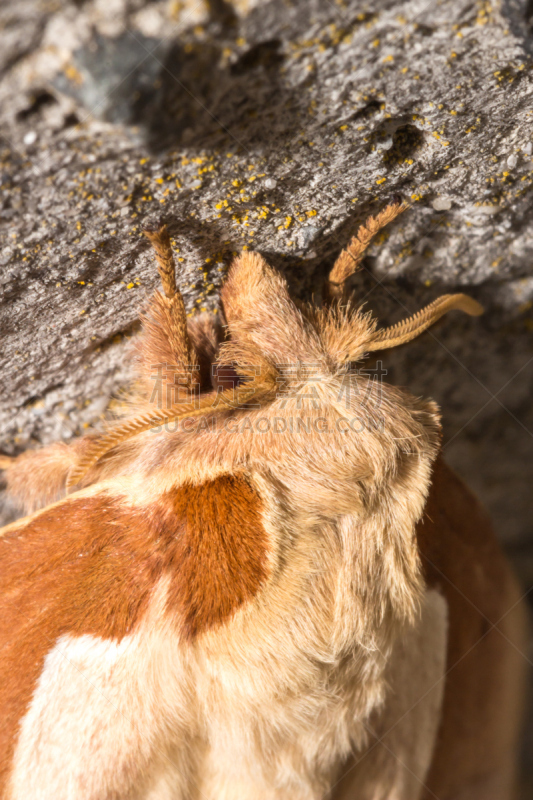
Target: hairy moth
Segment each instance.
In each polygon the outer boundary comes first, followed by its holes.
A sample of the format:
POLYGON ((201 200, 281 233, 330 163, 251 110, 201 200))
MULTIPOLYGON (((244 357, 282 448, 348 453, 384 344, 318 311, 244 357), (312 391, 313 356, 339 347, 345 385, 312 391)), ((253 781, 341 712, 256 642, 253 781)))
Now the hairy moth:
POLYGON ((127 416, 103 432, 3 461, 9 488, 30 513, 2 530, 0 606, 0 796, 8 800, 141 800, 312 800, 320 798, 501 800, 511 797, 520 700, 520 654, 522 609, 514 582, 482 508, 439 457, 440 416, 436 404, 375 380, 359 366, 366 354, 409 342, 453 308, 477 315, 481 306, 463 294, 445 295, 400 324, 385 329, 349 301, 345 286, 374 234, 404 209, 397 202, 366 222, 334 265, 320 307, 294 303, 283 278, 256 253, 241 253, 232 266, 221 296, 226 329, 211 315, 186 318, 166 227, 146 232, 155 249, 164 291, 152 298, 137 345, 137 381, 127 416))

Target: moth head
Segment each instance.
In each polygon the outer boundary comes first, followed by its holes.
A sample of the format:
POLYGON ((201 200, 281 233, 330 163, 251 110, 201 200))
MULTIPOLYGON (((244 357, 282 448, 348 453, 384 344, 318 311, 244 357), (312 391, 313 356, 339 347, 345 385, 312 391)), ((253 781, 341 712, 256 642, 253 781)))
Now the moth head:
MULTIPOLYGON (((461 293, 443 295, 419 311, 391 327, 379 328, 377 320, 348 301, 344 302, 344 285, 351 272, 344 271, 343 286, 331 280, 338 273, 337 264, 346 257, 347 250, 342 253, 331 272, 326 291, 327 300, 321 308, 297 304, 291 299, 285 280, 256 253, 243 253, 234 263, 222 291, 222 299, 230 336, 224 350, 224 354, 265 360, 274 367, 275 363, 316 361, 333 369, 349 362, 357 362, 369 353, 402 345, 418 337, 449 311, 460 310, 475 317, 484 311, 477 301, 461 293), (333 296, 339 287, 342 291, 333 296)), ((352 272, 358 267, 355 261, 352 272)))
MULTIPOLYGON (((159 350, 168 367, 168 360, 197 376, 200 362, 214 358, 217 366, 234 370, 240 393, 240 404, 246 406, 251 399, 264 410, 285 411, 280 405, 280 383, 285 380, 284 367, 292 367, 292 386, 304 386, 310 364, 321 379, 315 398, 329 409, 330 415, 342 413, 335 396, 352 367, 370 353, 407 343, 422 333, 447 312, 456 308, 474 316, 483 312, 476 301, 462 294, 444 295, 402 322, 387 328, 379 328, 377 320, 347 300, 346 281, 359 266, 365 249, 377 231, 404 210, 404 204, 393 204, 363 225, 335 263, 324 291, 324 305, 320 307, 298 304, 290 296, 286 281, 257 253, 243 252, 233 263, 221 292, 222 305, 227 327, 225 339, 217 350, 209 338, 193 335, 194 325, 188 324, 183 299, 176 284, 170 240, 165 225, 147 233, 155 249, 165 295, 156 295, 145 323, 146 337, 140 342, 145 364, 153 363, 159 350)), ((168 403, 154 409, 147 401, 142 411, 92 442, 69 477, 69 486, 77 484, 94 464, 111 450, 140 433, 168 421, 227 413, 234 402, 235 386, 216 386, 214 391, 198 390, 192 377, 185 388, 192 393, 190 402, 168 403)), ((387 419, 413 419, 426 412, 389 386, 383 404, 387 419)), ((368 379, 355 376, 357 388, 368 387, 368 379)), ((396 435, 409 428, 402 422, 392 431, 396 435)), ((363 404, 367 412, 372 392, 367 390, 363 404)), ((361 398, 350 405, 350 411, 361 409, 361 398)), ((435 427, 436 413, 428 412, 433 421, 429 425, 435 427)), ((406 436, 416 437, 412 430, 406 436)))

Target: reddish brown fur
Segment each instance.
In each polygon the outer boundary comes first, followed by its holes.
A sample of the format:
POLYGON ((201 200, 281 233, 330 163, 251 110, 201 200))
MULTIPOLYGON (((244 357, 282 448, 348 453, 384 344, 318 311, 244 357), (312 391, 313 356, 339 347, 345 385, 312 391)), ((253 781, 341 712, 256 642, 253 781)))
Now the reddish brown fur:
POLYGON ((10 766, 19 722, 28 706, 47 653, 62 634, 91 634, 106 638, 120 639, 131 632, 145 610, 156 582, 166 574, 172 578, 167 607, 189 639, 228 619, 244 601, 253 598, 266 576, 266 535, 261 522, 261 502, 244 478, 226 475, 199 486, 187 485, 166 493, 149 507, 132 508, 125 499, 106 495, 68 500, 11 529, 0 539, 2 570, 0 625, 0 794, 10 766))
POLYGON ((180 541, 181 546, 175 557, 180 567, 169 590, 169 604, 184 610, 184 626, 186 634, 192 637, 204 630, 222 622, 233 614, 242 603, 253 598, 267 576, 266 552, 267 548, 266 534, 261 521, 261 505, 258 495, 243 479, 224 476, 214 481, 190 487, 167 496, 176 519, 184 520, 186 535, 180 541))
MULTIPOLYGON (((0 704, 2 723, 0 730, 0 787, 8 776, 18 725, 29 704, 46 655, 61 635, 69 633, 90 633, 120 639, 131 629, 145 605, 163 564, 160 549, 151 551, 150 542, 146 540, 147 524, 143 515, 102 494, 95 498, 72 500, 48 510, 4 536, 0 541, 2 566, 2 603, 0 609, 0 704)), ((152 520, 153 533, 167 533, 157 518, 152 520)))

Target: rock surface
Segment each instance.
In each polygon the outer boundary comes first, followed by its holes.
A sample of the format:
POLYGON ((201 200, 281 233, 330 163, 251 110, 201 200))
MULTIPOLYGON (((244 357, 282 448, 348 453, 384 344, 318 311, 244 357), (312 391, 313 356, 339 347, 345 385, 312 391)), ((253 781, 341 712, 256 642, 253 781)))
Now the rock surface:
POLYGON ((370 250, 363 269, 354 279, 356 295, 389 324, 447 291, 465 290, 486 305, 486 316, 474 320, 453 314, 412 345, 386 356, 388 379, 435 398, 443 408, 446 458, 483 498, 527 588, 533 583, 533 266, 533 80, 531 3, 526 0, 413 0, 407 3, 388 0, 272 0, 141 2, 137 0, 19 0, 0 7, 1 360, 0 449, 8 453, 73 436, 97 422, 128 374, 126 341, 136 330, 139 310, 157 282, 149 247, 140 232, 148 217, 163 214, 171 229, 189 309, 217 307, 217 292, 232 255, 243 247, 257 249, 285 272, 295 293, 304 298, 319 290, 325 272, 361 221, 398 193, 413 205, 370 250))

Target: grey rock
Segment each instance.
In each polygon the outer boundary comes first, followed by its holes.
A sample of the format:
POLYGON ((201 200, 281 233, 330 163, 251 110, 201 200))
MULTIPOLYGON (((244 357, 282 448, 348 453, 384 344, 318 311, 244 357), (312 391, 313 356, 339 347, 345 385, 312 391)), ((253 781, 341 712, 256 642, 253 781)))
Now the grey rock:
POLYGON ((144 36, 139 32, 127 31, 114 38, 105 37, 96 32, 85 46, 74 51, 70 68, 59 72, 53 81, 54 88, 74 98, 93 115, 110 122, 119 122, 129 124, 142 123, 143 117, 154 112, 160 79, 159 75, 162 68, 161 58, 165 58, 165 43, 154 38, 144 36))
POLYGON ((449 211, 452 206, 452 200, 447 197, 436 197, 432 202, 432 206, 435 211, 449 211))

